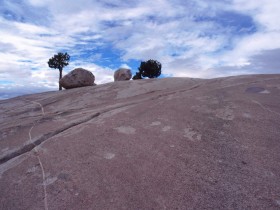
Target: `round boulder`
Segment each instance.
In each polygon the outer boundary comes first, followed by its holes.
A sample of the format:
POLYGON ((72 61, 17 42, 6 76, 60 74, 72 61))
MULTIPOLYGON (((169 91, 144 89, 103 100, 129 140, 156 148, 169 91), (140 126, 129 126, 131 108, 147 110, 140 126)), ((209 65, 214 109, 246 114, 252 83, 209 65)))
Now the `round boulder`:
POLYGON ((119 68, 119 69, 115 71, 114 76, 114 81, 119 81, 130 80, 132 78, 132 74, 130 69, 123 68, 119 68))
POLYGON ((88 86, 92 86, 94 85, 95 77, 91 72, 85 69, 81 68, 77 68, 73 70, 59 80, 59 83, 63 88, 68 89, 81 87, 88 86))

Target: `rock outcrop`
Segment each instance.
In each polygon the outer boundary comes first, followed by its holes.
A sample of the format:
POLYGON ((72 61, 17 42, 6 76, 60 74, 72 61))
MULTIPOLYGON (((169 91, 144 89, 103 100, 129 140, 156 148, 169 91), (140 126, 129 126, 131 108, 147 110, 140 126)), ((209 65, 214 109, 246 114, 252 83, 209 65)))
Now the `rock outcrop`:
POLYGON ((66 89, 70 89, 75 88, 89 86, 94 86, 95 84, 94 85, 95 76, 89 71, 85 69, 81 68, 76 68, 63 77, 59 82, 62 87, 66 89))
POLYGON ((132 78, 132 74, 130 69, 123 68, 119 68, 121 69, 116 70, 114 74, 114 81, 121 81, 130 80, 132 78))
POLYGON ((280 75, 249 75, 214 79, 168 78, 117 82, 91 87, 76 88, 70 90, 36 94, 0 101, 0 209, 163 209, 280 209, 280 102, 280 75))

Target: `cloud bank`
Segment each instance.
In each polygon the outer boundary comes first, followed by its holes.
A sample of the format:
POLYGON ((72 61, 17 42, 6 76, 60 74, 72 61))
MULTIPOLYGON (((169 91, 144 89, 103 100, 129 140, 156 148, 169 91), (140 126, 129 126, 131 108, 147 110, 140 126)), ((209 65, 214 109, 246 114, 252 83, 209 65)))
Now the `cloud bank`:
POLYGON ((58 71, 51 69, 47 66, 48 59, 58 52, 68 52, 71 56, 70 65, 64 69, 64 74, 77 67, 81 67, 91 70, 96 77, 96 83, 99 84, 113 81, 113 72, 121 66, 130 66, 135 73, 141 60, 156 59, 162 63, 162 71, 164 75, 179 77, 192 77, 209 78, 241 74, 262 73, 280 73, 280 65, 279 60, 280 44, 278 40, 280 36, 280 5, 278 0, 215 0, 211 1, 203 0, 158 0, 152 1, 144 0, 140 1, 132 0, 128 2, 117 0, 82 0, 78 1, 70 0, 1 0, 0 5, 0 98, 8 98, 16 95, 57 89, 58 71))

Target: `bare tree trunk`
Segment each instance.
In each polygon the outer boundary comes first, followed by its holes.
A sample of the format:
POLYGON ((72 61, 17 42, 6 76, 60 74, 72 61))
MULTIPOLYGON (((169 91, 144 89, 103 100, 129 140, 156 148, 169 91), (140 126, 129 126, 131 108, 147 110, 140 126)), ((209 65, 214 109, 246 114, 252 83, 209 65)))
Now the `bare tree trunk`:
MULTIPOLYGON (((62 77, 62 69, 59 69, 60 74, 59 75, 59 81, 62 77)), ((62 87, 59 82, 59 90, 62 90, 62 87)))

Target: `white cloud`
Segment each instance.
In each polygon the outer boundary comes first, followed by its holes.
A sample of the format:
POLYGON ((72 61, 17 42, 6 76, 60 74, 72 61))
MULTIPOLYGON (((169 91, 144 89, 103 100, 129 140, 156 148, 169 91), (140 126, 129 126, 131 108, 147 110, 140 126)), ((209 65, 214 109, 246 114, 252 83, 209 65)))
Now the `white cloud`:
POLYGON ((125 64, 121 64, 120 68, 132 69, 131 68, 129 65, 125 64))
POLYGON ((257 1, 253 0, 234 0, 233 3, 233 8, 239 12, 243 12, 243 13, 252 15, 255 21, 259 23, 262 28, 269 31, 275 30, 279 30, 280 28, 279 20, 280 16, 280 5, 278 0, 261 0, 257 1))
MULTIPOLYGON (((259 55, 268 50, 275 50, 280 49, 280 43, 278 40, 280 36, 280 26, 279 22, 280 14, 280 6, 279 1, 275 0, 264 1, 242 0, 234 0, 232 8, 239 12, 250 15, 257 24, 258 31, 256 33, 242 37, 237 40, 235 45, 231 51, 226 52, 220 56, 220 61, 225 67, 226 70, 229 66, 233 72, 236 67, 236 73, 238 74, 238 69, 242 67, 245 72, 240 73, 250 73, 259 72, 258 67, 253 64, 251 59, 257 55, 259 55)), ((270 69, 263 69, 263 73, 270 72, 270 69)), ((255 63, 258 60, 253 59, 255 63)), ((219 67, 220 71, 224 69, 219 67)), ((277 50, 272 52, 278 52, 277 50)), ((280 65, 279 67, 279 73, 280 71, 280 65)))

